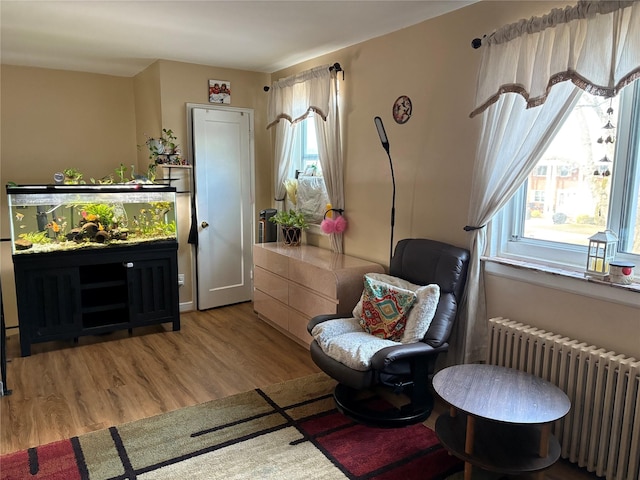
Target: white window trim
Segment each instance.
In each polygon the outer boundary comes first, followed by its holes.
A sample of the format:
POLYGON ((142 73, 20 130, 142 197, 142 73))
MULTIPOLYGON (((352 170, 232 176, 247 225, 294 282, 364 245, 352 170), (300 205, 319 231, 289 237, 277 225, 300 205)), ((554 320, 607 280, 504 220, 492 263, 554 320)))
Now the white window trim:
MULTIPOLYGON (((487 227, 487 248, 486 255, 483 259, 486 273, 562 290, 581 295, 598 298, 632 306, 640 307, 640 255, 620 253, 616 255, 616 260, 629 261, 635 264, 635 283, 629 286, 621 286, 585 278, 584 274, 587 257, 587 246, 571 246, 550 242, 511 238, 512 232, 521 231, 517 223, 523 220, 516 215, 510 215, 515 203, 511 202, 493 218, 487 227)), ((631 129, 626 129, 618 136, 618 146, 625 146, 615 154, 620 157, 627 157, 632 154, 640 155, 640 151, 630 152, 626 150, 632 143, 627 140, 631 129)), ((621 216, 623 194, 612 197, 610 219, 611 223, 618 224, 621 216)), ((612 180, 619 189, 630 173, 626 167, 614 169, 612 180)), ((631 118, 631 101, 625 101, 620 113, 628 124, 631 118)), ((514 196, 515 201, 525 201, 526 190, 522 187, 514 196)), ((634 88, 625 89, 623 94, 632 96, 634 88)), ((635 87, 640 92, 640 84, 635 87)))
POLYGON ((482 257, 485 273, 491 275, 543 287, 566 292, 573 294, 633 307, 640 308, 640 283, 628 285, 619 285, 587 278, 583 274, 566 270, 552 268, 537 264, 533 264, 496 257, 482 257))

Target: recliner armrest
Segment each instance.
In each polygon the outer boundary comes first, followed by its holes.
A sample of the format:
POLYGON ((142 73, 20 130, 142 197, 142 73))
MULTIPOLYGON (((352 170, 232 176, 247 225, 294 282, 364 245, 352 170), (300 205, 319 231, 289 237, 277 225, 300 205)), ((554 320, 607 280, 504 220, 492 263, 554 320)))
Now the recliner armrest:
POLYGON ((448 343, 445 343, 435 348, 423 342, 399 345, 384 348, 375 353, 372 357, 371 362, 371 366, 376 369, 381 370, 390 365, 394 362, 398 361, 415 359, 417 357, 434 355, 448 350, 448 343))
POLYGON ((330 320, 334 319, 345 318, 344 314, 325 314, 319 315, 314 317, 310 319, 307 326, 307 330, 310 335, 314 327, 320 323, 330 320))

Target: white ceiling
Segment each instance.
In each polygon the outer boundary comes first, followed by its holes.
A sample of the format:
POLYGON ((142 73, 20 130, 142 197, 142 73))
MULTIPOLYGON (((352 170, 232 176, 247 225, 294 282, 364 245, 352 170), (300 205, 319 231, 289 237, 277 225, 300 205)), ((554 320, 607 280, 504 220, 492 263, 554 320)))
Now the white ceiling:
POLYGON ((158 59, 168 60, 270 73, 327 53, 412 25, 473 3, 479 0, 414 0, 406 1, 358 0, 248 1, 130 0, 62 0, 0 0, 1 41, 0 52, 2 63, 126 76, 133 76, 158 59))

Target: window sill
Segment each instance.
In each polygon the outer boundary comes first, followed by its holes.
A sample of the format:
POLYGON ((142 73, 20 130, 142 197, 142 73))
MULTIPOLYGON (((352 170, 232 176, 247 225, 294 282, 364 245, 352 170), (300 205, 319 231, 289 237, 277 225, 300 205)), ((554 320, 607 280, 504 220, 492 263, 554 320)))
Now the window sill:
POLYGON ((557 268, 539 264, 499 257, 481 257, 485 265, 485 273, 493 275, 525 282, 545 287, 569 292, 575 294, 640 308, 640 285, 636 276, 635 282, 629 285, 615 284, 590 277, 585 277, 584 273, 557 268))
POLYGON ((325 235, 321 228, 320 224, 310 224, 308 230, 308 232, 313 234, 316 235, 325 235))

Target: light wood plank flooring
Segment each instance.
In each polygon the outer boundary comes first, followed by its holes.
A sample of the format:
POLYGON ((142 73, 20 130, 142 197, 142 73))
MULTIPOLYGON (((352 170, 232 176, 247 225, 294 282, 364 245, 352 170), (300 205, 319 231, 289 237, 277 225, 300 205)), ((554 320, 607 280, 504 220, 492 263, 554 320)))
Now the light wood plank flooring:
MULTIPOLYGON (((167 325, 136 329, 131 336, 125 331, 101 336, 81 338, 76 346, 73 342, 51 342, 33 345, 31 357, 19 357, 19 339, 16 334, 7 338, 8 374, 7 385, 14 393, 0 398, 0 453, 7 453, 135 420, 318 372, 307 350, 256 317, 250 302, 205 311, 184 313, 181 317, 182 329, 173 333, 167 325)), ((545 480, 593 480, 599 478, 562 460, 545 473, 545 480)), ((438 412, 446 408, 440 404, 427 423, 433 425, 438 412)))

